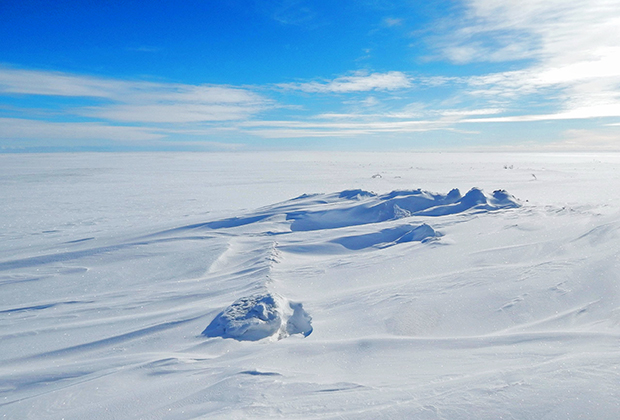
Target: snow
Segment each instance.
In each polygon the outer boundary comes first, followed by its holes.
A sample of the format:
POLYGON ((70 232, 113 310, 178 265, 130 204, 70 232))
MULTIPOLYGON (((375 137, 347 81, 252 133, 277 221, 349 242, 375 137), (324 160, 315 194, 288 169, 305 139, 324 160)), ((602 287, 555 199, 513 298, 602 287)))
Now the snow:
POLYGON ((241 298, 236 301, 219 314, 215 318, 202 333, 207 337, 219 337, 253 341, 274 337, 281 339, 293 334, 301 334, 306 337, 312 332, 311 317, 304 311, 301 303, 290 302, 275 294, 267 293, 261 295, 257 295, 241 298))
POLYGON ((485 419, 616 419, 620 408, 620 154, 350 153, 346 154, 275 152, 215 154, 94 154, 0 155, 0 419, 39 419, 348 418, 485 419))

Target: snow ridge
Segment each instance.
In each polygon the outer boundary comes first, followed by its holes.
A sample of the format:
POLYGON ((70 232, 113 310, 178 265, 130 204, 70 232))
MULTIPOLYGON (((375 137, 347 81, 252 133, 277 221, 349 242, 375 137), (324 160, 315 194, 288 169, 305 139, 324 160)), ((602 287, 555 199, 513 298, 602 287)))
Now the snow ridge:
POLYGON ((520 207, 520 202, 504 190, 496 190, 491 195, 477 188, 473 188, 463 196, 457 188, 445 194, 433 193, 419 189, 395 191, 381 195, 361 190, 346 190, 338 193, 303 195, 288 201, 261 209, 245 216, 230 218, 191 226, 192 228, 205 227, 212 229, 236 228, 271 220, 280 215, 289 222, 291 231, 305 231, 331 229, 383 222, 414 216, 428 216, 435 217, 467 212, 485 212, 520 207))
MULTIPOLYGON (((444 235, 426 223, 398 223, 400 219, 424 216, 436 217, 462 213, 467 211, 480 212, 519 207, 519 201, 503 190, 497 190, 490 196, 478 188, 473 188, 463 197, 457 188, 445 194, 431 193, 420 189, 397 191, 382 195, 360 190, 350 190, 329 194, 305 194, 283 203, 267 207, 247 216, 231 218, 190 227, 205 227, 216 230, 244 227, 244 231, 256 231, 268 235, 291 235, 298 238, 283 246, 283 250, 296 253, 334 254, 379 249, 410 242, 425 242, 440 239, 444 235), (325 237, 317 242, 307 236, 322 230, 325 237), (372 225, 376 227, 362 232, 355 231, 357 226, 372 225)), ((291 301, 279 294, 268 290, 273 283, 272 270, 284 259, 276 241, 270 245, 264 244, 265 256, 254 261, 251 266, 264 275, 260 292, 239 298, 219 313, 201 334, 207 337, 233 338, 241 341, 278 340, 297 333, 307 337, 312 331, 312 318, 304 309, 301 303, 291 301)), ((243 248, 237 250, 238 256, 231 255, 231 250, 216 263, 219 268, 247 253, 243 248)), ((261 247, 262 235, 254 240, 254 249, 261 247)))

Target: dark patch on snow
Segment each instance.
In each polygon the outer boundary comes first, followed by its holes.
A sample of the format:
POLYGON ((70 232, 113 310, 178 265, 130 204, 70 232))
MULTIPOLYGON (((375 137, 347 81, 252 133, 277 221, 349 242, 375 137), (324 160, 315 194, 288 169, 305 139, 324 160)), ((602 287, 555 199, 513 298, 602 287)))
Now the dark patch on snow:
POLYGON ((67 244, 71 244, 83 242, 92 240, 96 239, 93 237, 87 237, 89 238, 84 238, 70 241, 64 242, 67 244))
POLYGON ((42 310, 62 305, 82 304, 85 303, 93 303, 93 301, 67 301, 65 302, 61 302, 45 304, 35 305, 30 306, 26 307, 12 308, 13 309, 0 310, 0 313, 14 313, 27 311, 31 311, 42 310))
POLYGON ((262 372, 255 370, 250 370, 246 371, 239 372, 239 374, 241 374, 255 376, 283 376, 279 373, 275 372, 262 372))

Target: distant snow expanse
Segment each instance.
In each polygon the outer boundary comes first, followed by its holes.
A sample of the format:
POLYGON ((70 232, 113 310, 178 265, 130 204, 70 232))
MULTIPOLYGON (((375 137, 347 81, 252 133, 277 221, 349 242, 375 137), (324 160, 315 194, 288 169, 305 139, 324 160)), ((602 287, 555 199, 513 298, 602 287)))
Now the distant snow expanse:
POLYGON ((258 418, 341 419, 618 419, 620 411, 620 153, 340 153, 263 152, 259 153, 200 153, 0 155, 0 419, 235 419, 258 418))

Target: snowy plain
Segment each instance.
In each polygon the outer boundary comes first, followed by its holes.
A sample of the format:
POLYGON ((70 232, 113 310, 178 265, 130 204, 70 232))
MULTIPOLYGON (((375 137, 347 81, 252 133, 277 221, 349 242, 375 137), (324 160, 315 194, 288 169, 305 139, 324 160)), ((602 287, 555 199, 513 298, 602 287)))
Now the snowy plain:
POLYGON ((0 156, 0 419, 243 419, 248 418, 353 419, 617 419, 620 415, 620 153, 369 153, 259 152, 255 153, 48 154, 0 156))

